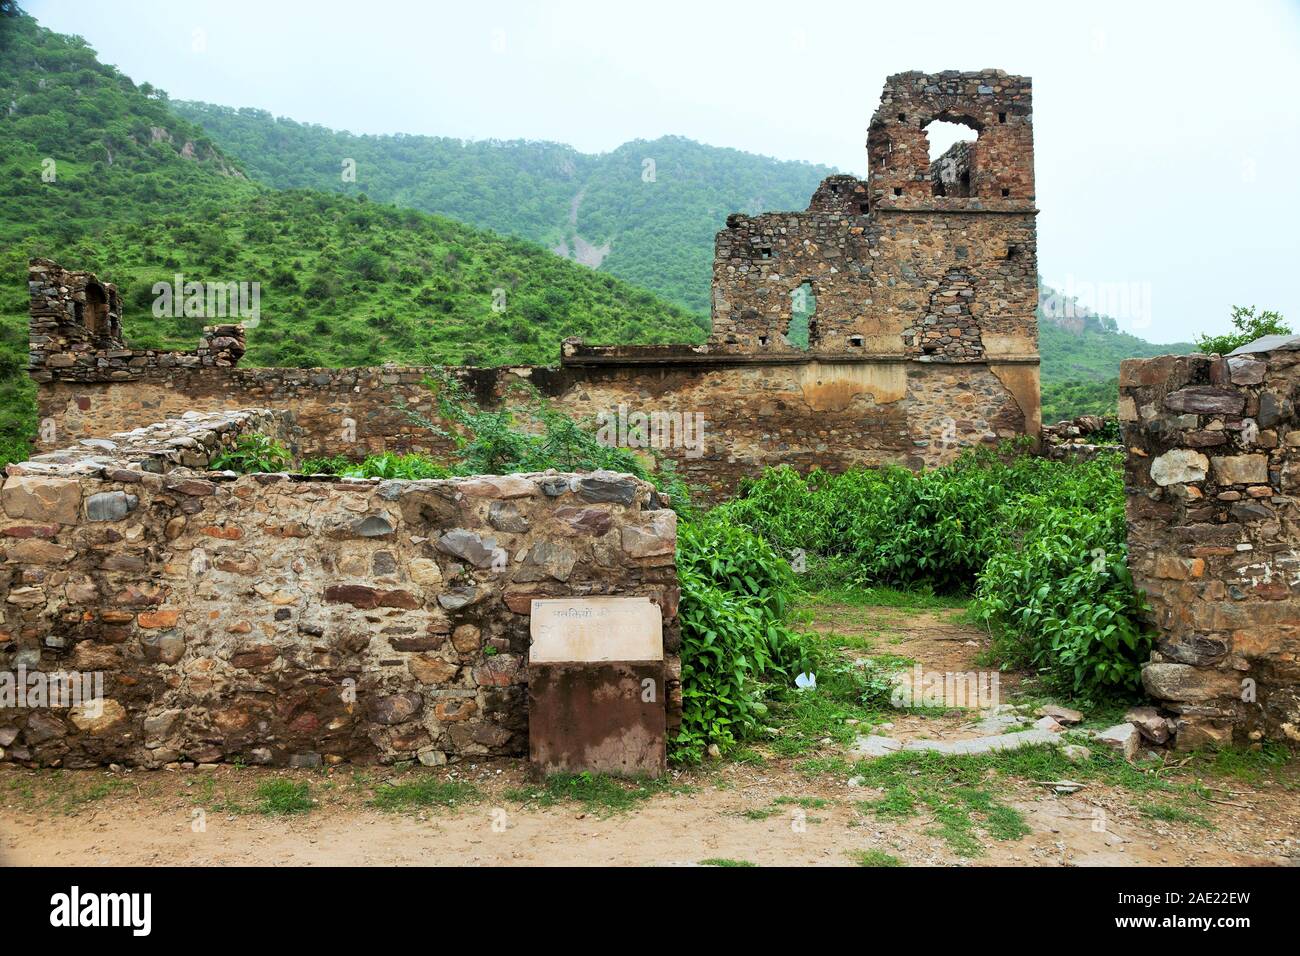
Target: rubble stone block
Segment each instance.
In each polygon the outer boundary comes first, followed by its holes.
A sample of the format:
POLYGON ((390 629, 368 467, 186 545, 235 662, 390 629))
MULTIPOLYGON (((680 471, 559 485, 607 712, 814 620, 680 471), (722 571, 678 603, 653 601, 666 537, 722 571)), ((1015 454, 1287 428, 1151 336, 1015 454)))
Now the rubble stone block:
POLYGON ((24 518, 36 521, 46 521, 69 525, 78 523, 81 498, 81 484, 77 479, 31 475, 11 475, 5 481, 0 493, 0 500, 7 515, 11 518, 24 518))

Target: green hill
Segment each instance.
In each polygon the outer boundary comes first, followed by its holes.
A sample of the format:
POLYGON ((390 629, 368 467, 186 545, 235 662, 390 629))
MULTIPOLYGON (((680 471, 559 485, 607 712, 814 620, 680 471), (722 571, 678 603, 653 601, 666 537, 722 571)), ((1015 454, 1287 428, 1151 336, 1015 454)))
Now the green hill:
MULTIPOLYGON (((730 212, 802 207, 828 167, 782 162, 673 137, 631 143, 596 157, 554 143, 486 142, 407 136, 356 137, 251 111, 170 102, 165 93, 100 63, 85 41, 47 31, 28 16, 0 18, 0 454, 17 454, 34 425, 32 389, 26 375, 26 260, 43 254, 118 282, 125 301, 125 325, 133 345, 193 348, 203 320, 152 317, 153 284, 181 272, 187 280, 260 283, 262 322, 249 336, 249 363, 293 366, 411 363, 487 364, 555 362, 562 338, 575 335, 593 342, 699 342, 705 335, 713 235, 730 212), (432 209, 509 234, 513 239, 418 210, 432 209), (600 267, 595 271, 545 251, 561 249, 600 267), (343 181, 343 159, 356 161, 356 183, 343 181), (657 289, 677 304, 669 304, 645 289, 657 289)), ((1093 318, 1069 328, 1041 319, 1045 420, 1113 409, 1119 360, 1186 349, 1191 346, 1156 346, 1117 332, 1109 320, 1093 318)))
MULTIPOLYGON (((559 143, 515 141, 469 141, 411 135, 361 136, 274 117, 265 111, 183 102, 174 105, 181 115, 199 124, 257 179, 278 187, 309 187, 364 194, 389 202, 439 213, 538 241, 571 257, 582 239, 589 263, 701 312, 707 312, 714 235, 730 212, 803 208, 817 183, 834 169, 779 161, 674 137, 628 143, 609 154, 591 156, 559 143), (356 161, 356 182, 343 181, 343 160, 356 161), (653 183, 644 182, 647 159, 654 159, 653 183)), ((1114 410, 1120 360, 1190 350, 1190 345, 1155 345, 1118 331, 1113 321, 1101 316, 1059 325, 1040 315, 1044 421, 1114 410)))
MULTIPOLYGON (((1169 354, 1183 354, 1195 351, 1193 343, 1154 344, 1118 330, 1115 320, 1106 316, 1086 314, 1086 310, 1076 309, 1076 317, 1068 320, 1056 320, 1045 316, 1040 308, 1038 316, 1040 341, 1043 423, 1051 423, 1085 414, 1114 414, 1117 406, 1119 363, 1127 358, 1141 358, 1169 354)), ((1040 298, 1045 301, 1055 296, 1051 288, 1043 287, 1040 298)))
POLYGON ((640 343, 702 340, 707 319, 628 284, 553 255, 540 246, 435 216, 332 193, 277 190, 251 181, 199 128, 173 114, 165 94, 101 64, 83 40, 47 31, 27 16, 1 18, 0 108, 0 445, 14 449, 35 425, 31 386, 26 377, 26 262, 35 254, 53 257, 70 267, 90 269, 120 285, 127 335, 133 346, 194 348, 203 319, 154 318, 152 285, 181 272, 188 281, 260 282, 262 323, 249 334, 249 363, 300 366, 399 363, 453 364, 555 363, 562 339, 576 335, 589 341, 640 343))
POLYGON ((732 211, 803 210, 820 180, 836 172, 832 167, 782 161, 677 137, 632 141, 607 154, 585 155, 564 144, 521 141, 472 141, 415 135, 357 135, 275 117, 264 111, 179 101, 173 105, 180 116, 199 124, 257 180, 279 188, 309 188, 368 195, 373 199, 443 215, 536 242, 643 287, 696 312, 709 313, 713 238, 732 211), (343 161, 355 161, 355 182, 344 179, 343 161))

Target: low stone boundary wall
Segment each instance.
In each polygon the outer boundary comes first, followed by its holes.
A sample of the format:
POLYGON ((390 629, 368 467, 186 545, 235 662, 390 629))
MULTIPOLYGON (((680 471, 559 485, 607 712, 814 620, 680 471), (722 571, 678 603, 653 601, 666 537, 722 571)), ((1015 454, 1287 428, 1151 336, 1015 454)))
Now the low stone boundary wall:
POLYGON ((1137 586, 1147 594, 1159 633, 1157 648, 1143 673, 1144 687, 1174 715, 1177 747, 1273 739, 1300 741, 1300 452, 1296 405, 1300 392, 1300 337, 1286 342, 1261 342, 1227 356, 1171 356, 1123 362, 1120 378, 1120 416, 1128 452, 1126 471, 1129 563, 1137 586))
POLYGON ((515 755, 527 752, 526 675, 532 598, 599 595, 644 596, 658 604, 664 617, 669 725, 679 722, 681 701, 675 558, 676 517, 647 482, 615 473, 511 475, 420 481, 339 480, 283 474, 238 476, 204 470, 215 455, 247 430, 288 438, 294 426, 286 413, 246 410, 171 421, 10 465, 0 496, 0 608, 0 759, 68 768, 114 762, 148 767, 229 760, 288 765, 415 759, 432 766, 465 755, 515 755))

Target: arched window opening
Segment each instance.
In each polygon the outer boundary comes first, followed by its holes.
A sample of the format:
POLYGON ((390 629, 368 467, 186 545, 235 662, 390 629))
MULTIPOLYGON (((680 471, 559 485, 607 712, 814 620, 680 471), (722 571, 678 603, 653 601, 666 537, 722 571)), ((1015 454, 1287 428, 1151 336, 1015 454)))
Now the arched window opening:
POLYGON ((816 301, 811 282, 805 281, 790 292, 791 302, 791 318, 784 335, 787 343, 806 352, 817 339, 815 317, 816 301))
POLYGON ((967 197, 972 196, 971 179, 971 166, 974 146, 979 134, 977 130, 966 124, 936 119, 925 127, 929 147, 930 177, 934 196, 967 197))
POLYGON ((109 331, 109 310, 107 297, 103 288, 96 284, 92 283, 85 287, 85 306, 81 318, 88 333, 92 336, 100 336, 107 335, 109 331))

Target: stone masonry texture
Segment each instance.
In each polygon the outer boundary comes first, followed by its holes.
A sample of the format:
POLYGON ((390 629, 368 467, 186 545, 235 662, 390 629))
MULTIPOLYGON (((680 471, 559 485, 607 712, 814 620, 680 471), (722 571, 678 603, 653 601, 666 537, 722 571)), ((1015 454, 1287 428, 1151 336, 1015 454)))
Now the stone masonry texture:
POLYGON ((257 432, 291 442, 299 429, 287 411, 247 409, 185 416, 103 439, 92 439, 10 466, 0 493, 0 672, 23 675, 102 675, 102 708, 35 706, 0 708, 0 759, 45 766, 83 767, 112 762, 156 768, 181 761, 313 766, 323 763, 416 760, 431 766, 471 755, 521 755, 527 751, 527 659, 531 602, 534 597, 613 595, 649 597, 664 616, 666 693, 670 729, 681 717, 675 513, 661 508, 651 486, 627 475, 549 473, 421 481, 323 479, 286 474, 240 476, 207 467, 242 434, 257 432))
POLYGON ((1125 361, 1120 374, 1120 414, 1127 454, 1126 477, 1129 561, 1135 581, 1152 606, 1159 642, 1143 672, 1144 688, 1173 715, 1178 748, 1273 739, 1300 742, 1300 424, 1295 413, 1300 394, 1300 338, 1296 339, 1263 352, 1246 347, 1228 356, 1194 355, 1125 361))
MULTIPOLYGON (((582 418, 618 411, 704 414, 704 450, 664 447, 684 477, 714 499, 731 494, 740 479, 776 464, 839 470, 856 465, 898 464, 913 468, 945 464, 967 447, 1040 432, 1036 241, 1030 80, 996 70, 891 75, 868 131, 868 179, 832 175, 819 186, 806 211, 731 216, 715 241, 711 337, 705 346, 603 346, 566 342, 558 366, 451 370, 488 407, 509 402, 517 384, 529 383, 561 410, 582 418), (978 135, 930 163, 926 128, 934 121, 963 122, 978 135), (808 316, 807 344, 789 334, 796 312, 808 316)), ((264 369, 237 367, 247 344, 238 325, 211 325, 193 352, 134 351, 123 344, 116 288, 39 258, 31 263, 31 376, 37 382, 42 451, 190 411, 215 412, 248 407, 294 411, 301 455, 363 455, 384 450, 447 452, 434 435, 409 420, 399 402, 429 416, 434 408, 422 368, 264 369)))

